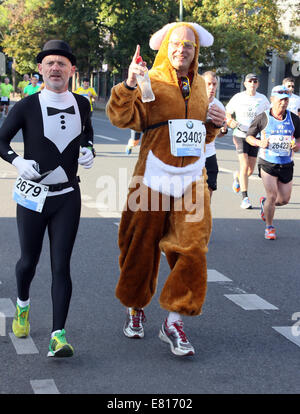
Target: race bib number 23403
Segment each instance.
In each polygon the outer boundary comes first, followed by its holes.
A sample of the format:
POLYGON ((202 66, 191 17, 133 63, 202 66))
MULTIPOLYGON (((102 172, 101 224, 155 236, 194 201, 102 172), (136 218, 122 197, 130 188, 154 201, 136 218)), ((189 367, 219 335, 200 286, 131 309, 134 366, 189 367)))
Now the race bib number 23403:
POLYGON ((172 155, 179 157, 184 156, 196 156, 200 157, 204 156, 204 147, 206 136, 206 129, 202 121, 197 120, 185 119, 177 119, 173 120, 169 120, 169 130, 171 151, 172 155))

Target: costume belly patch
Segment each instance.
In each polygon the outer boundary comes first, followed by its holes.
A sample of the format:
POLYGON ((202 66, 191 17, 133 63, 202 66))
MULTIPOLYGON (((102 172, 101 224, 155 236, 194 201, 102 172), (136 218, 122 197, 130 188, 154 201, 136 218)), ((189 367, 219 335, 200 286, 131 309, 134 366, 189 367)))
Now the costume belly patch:
POLYGON ((194 163, 183 167, 177 167, 166 164, 156 157, 150 149, 147 159, 145 172, 143 179, 143 183, 150 188, 163 194, 172 196, 177 198, 182 196, 191 183, 197 180, 202 176, 202 172, 205 165, 205 157, 200 159, 194 163))

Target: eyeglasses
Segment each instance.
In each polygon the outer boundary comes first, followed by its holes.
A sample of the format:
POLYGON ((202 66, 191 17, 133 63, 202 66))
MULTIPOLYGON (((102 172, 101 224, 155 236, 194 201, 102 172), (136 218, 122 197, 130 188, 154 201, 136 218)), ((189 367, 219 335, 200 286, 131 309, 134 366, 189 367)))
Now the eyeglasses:
POLYGON ((190 86, 190 82, 188 77, 181 77, 182 85, 182 94, 184 99, 187 100, 189 99, 191 92, 190 86))
POLYGON ((274 93, 279 94, 287 94, 287 91, 282 90, 280 91, 274 91, 274 93))
POLYGON ((249 82, 247 83, 257 83, 258 81, 259 80, 251 79, 247 81, 249 82))
POLYGON ((182 47, 190 50, 196 47, 196 43, 193 42, 188 40, 179 40, 175 42, 169 42, 169 43, 172 47, 177 49, 181 46, 184 46, 182 47))
POLYGON ((293 84, 291 85, 287 85, 285 86, 289 89, 294 89, 294 85, 293 84))

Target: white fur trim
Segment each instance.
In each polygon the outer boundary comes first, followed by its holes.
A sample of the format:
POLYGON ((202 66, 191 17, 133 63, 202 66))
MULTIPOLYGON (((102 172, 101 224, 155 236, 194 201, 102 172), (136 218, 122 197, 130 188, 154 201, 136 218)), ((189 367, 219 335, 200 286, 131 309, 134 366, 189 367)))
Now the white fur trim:
MULTIPOLYGON (((150 48, 153 50, 159 50, 160 47, 167 33, 175 24, 179 23, 181 22, 173 22, 175 23, 170 23, 166 25, 161 29, 152 35, 149 42, 150 48)), ((214 38, 210 32, 209 32, 200 25, 196 23, 188 22, 184 22, 190 24, 191 24, 197 32, 198 33, 199 41, 200 46, 207 47, 211 46, 214 42, 214 38)))
POLYGON ((146 162, 146 167, 143 179, 143 183, 150 188, 163 194, 177 198, 182 196, 189 185, 202 177, 202 172, 205 165, 205 157, 201 158, 197 161, 184 167, 177 167, 166 164, 156 157, 150 149, 146 162))

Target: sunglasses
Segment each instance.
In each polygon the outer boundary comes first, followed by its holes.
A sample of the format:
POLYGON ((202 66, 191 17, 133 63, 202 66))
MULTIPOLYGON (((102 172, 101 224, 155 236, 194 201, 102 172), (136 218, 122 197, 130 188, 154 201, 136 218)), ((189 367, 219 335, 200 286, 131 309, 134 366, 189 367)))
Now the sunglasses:
POLYGON ((182 47, 190 50, 196 47, 196 43, 193 42, 188 40, 179 40, 175 42, 169 42, 169 43, 172 47, 177 49, 181 46, 184 46, 182 47))
POLYGON ((257 83, 258 81, 259 80, 251 79, 247 81, 249 82, 247 83, 257 83))
POLYGON ((282 90, 280 91, 275 91, 276 94, 287 94, 287 91, 282 90))
POLYGON ((182 94, 184 99, 187 100, 189 99, 191 93, 190 82, 188 77, 183 77, 181 78, 182 84, 182 94))

